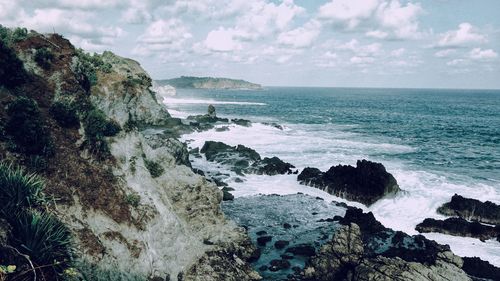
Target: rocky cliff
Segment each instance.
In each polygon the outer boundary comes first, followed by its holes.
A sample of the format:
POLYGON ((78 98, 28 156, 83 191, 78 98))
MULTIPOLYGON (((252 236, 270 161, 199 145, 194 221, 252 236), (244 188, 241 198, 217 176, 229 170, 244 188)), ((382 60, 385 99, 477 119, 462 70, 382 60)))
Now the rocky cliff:
MULTIPOLYGON (((151 79, 136 61, 120 57, 110 52, 92 56, 75 49, 69 41, 56 34, 43 35, 32 32, 20 39, 0 42, 5 49, 11 51, 12 60, 21 62, 15 71, 22 73, 20 80, 9 84, 2 80, 0 90, 0 155, 3 161, 10 161, 28 171, 36 171, 46 182, 45 192, 52 200, 43 206, 44 210, 55 216, 67 226, 73 237, 74 256, 70 269, 89 280, 257 280, 261 277, 250 268, 246 260, 252 253, 253 248, 244 230, 224 218, 220 208, 222 194, 217 187, 192 171, 188 162, 186 146, 174 138, 163 137, 163 129, 168 129, 170 116, 151 90, 151 79), (22 98, 31 101, 38 108, 41 132, 49 140, 51 152, 29 151, 16 142, 15 134, 3 129, 14 117, 8 108, 22 98), (41 60, 39 50, 45 50, 41 60)), ((2 74, 10 71, 2 61, 0 65, 2 74)), ((31 122, 28 117, 23 124, 31 122)))

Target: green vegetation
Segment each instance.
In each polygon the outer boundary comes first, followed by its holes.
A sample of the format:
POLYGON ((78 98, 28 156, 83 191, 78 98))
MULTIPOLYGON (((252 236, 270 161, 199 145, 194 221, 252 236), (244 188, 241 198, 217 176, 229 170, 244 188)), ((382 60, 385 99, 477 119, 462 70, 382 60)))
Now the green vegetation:
POLYGON ((160 176, 164 173, 164 170, 162 166, 158 163, 150 160, 144 159, 144 162, 146 167, 150 173, 150 175, 154 178, 156 178, 160 176))
POLYGON ((41 48, 37 50, 36 51, 34 57, 34 61, 41 67, 44 69, 50 69, 54 56, 51 51, 47 48, 41 48))
POLYGON ((29 37, 28 29, 19 27, 12 30, 1 25, 0 26, 0 41, 6 44, 6 45, 10 45, 16 42, 22 41, 29 37))
POLYGON ((43 192, 45 184, 43 180, 35 174, 26 172, 20 168, 4 162, 0 162, 0 211, 6 215, 11 215, 21 209, 32 208, 44 202, 44 197, 43 192))
POLYGON ((25 82, 27 75, 22 62, 17 56, 14 50, 7 45, 3 40, 0 40, 0 86, 3 86, 7 88, 13 88, 25 82))
POLYGON ((217 89, 260 89, 261 85, 242 80, 231 79, 227 78, 206 77, 202 77, 180 76, 182 77, 167 80, 163 80, 157 81, 160 85, 170 85, 176 88, 186 88, 190 89, 194 88, 217 89))
POLYGON ((129 194, 125 196, 125 202, 130 205, 134 207, 138 207, 141 199, 140 195, 136 194, 129 194))
POLYGON ((87 115, 84 121, 85 133, 88 143, 92 148, 95 152, 108 153, 109 149, 105 137, 109 137, 117 135, 121 129, 119 125, 113 120, 108 120, 103 112, 97 109, 92 109, 87 115))
POLYGON ((79 126, 79 119, 77 114, 77 110, 73 103, 59 101, 53 103, 49 111, 52 116, 61 126, 66 128, 77 127, 79 126))
MULTIPOLYGON (((119 271, 110 266, 108 268, 104 268, 105 264, 99 265, 94 265, 87 262, 81 262, 76 265, 80 272, 83 276, 83 280, 90 281, 120 281, 124 280, 131 281, 142 281, 153 280, 126 272, 119 271)), ((70 279, 70 281, 77 280, 82 280, 80 279, 70 279)))
POLYGON ((84 52, 82 49, 78 49, 77 52, 78 62, 74 67, 74 71, 80 83, 85 90, 89 91, 91 87, 97 83, 97 72, 101 71, 109 74, 112 70, 112 65, 104 62, 101 55, 97 54, 92 55, 84 52))
POLYGON ((34 100, 24 97, 20 97, 9 104, 7 110, 9 117, 5 127, 5 131, 12 139, 16 146, 16 150, 28 154, 44 155, 48 156, 53 153, 53 146, 50 136, 44 126, 38 106, 34 100))

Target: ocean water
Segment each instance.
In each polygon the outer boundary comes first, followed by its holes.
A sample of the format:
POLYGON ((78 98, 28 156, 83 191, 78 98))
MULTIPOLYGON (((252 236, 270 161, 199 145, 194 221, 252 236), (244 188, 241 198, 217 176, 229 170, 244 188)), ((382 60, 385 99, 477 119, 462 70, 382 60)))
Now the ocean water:
MULTIPOLYGON (((214 104, 219 116, 245 118, 254 122, 250 128, 230 124, 230 131, 218 132, 214 130, 183 135, 183 139, 192 147, 201 147, 206 140, 222 141, 230 145, 243 144, 256 150, 263 156, 277 156, 301 169, 308 166, 327 170, 331 165, 346 164, 355 165, 357 159, 367 159, 383 163, 389 172, 393 174, 404 191, 394 198, 380 200, 369 208, 353 202, 348 203, 372 212, 385 226, 416 235, 415 226, 426 218, 445 218, 435 212, 438 206, 446 202, 456 193, 468 197, 500 203, 500 91, 480 90, 383 89, 325 88, 297 88, 271 87, 260 91, 200 90, 178 90, 177 95, 165 99, 165 103, 171 114, 178 117, 206 113, 208 104, 214 104), (285 127, 283 131, 265 123, 276 123, 285 127)), ((296 175, 270 176, 249 175, 243 183, 233 182, 236 177, 224 167, 195 158, 194 166, 207 170, 222 170, 230 175, 228 182, 236 190, 232 193, 237 197, 261 194, 293 194, 299 192, 321 197, 330 201, 346 201, 318 190, 297 184, 296 175)), ((429 238, 448 245, 460 256, 478 256, 500 267, 500 243, 493 240, 482 242, 476 239, 462 238, 439 234, 424 234, 429 238)))

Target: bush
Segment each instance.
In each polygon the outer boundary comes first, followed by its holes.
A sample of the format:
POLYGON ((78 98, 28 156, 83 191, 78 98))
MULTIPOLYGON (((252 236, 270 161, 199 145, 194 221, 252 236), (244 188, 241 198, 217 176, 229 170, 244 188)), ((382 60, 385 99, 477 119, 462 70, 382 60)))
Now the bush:
POLYGON ((23 63, 17 56, 13 49, 7 46, 7 44, 2 40, 0 40, 0 86, 4 86, 7 88, 13 88, 25 82, 27 78, 23 63))
POLYGON ((109 137, 114 136, 119 133, 121 129, 119 125, 114 121, 109 121, 103 112, 97 109, 92 109, 87 115, 84 122, 85 132, 87 142, 90 146, 94 152, 101 153, 108 153, 109 149, 105 137, 109 137))
POLYGON ((97 83, 97 72, 102 71, 109 74, 112 70, 112 65, 103 61, 101 55, 95 54, 92 55, 84 52, 82 49, 77 49, 76 54, 78 61, 74 67, 74 71, 80 83, 85 90, 89 91, 91 87, 97 83))
POLYGON ((145 159, 144 158, 144 162, 146 167, 149 171, 151 176, 154 178, 156 178, 162 175, 164 171, 163 167, 158 163, 156 162, 145 159))
POLYGON ((0 211, 7 215, 11 215, 14 213, 18 213, 21 209, 34 207, 44 202, 44 196, 43 192, 45 185, 44 181, 41 178, 34 174, 25 172, 23 169, 4 162, 0 162, 0 211))
POLYGON ((41 213, 37 211, 27 210, 18 215, 16 219, 11 224, 13 228, 14 240, 17 247, 21 252, 29 256, 36 265, 35 267, 53 267, 57 272, 61 272, 69 265, 71 258, 71 234, 67 227, 55 217, 47 213, 41 213))
POLYGON ((54 102, 50 108, 49 111, 53 118, 57 121, 59 125, 66 128, 75 127, 79 127, 79 119, 77 113, 76 107, 72 104, 65 102, 54 102))
POLYGON ((7 112, 9 116, 5 129, 6 133, 11 136, 16 145, 16 149, 28 154, 47 155, 51 155, 53 152, 53 148, 50 136, 47 132, 43 125, 42 120, 38 106, 34 100, 24 97, 20 97, 8 105, 7 112))
POLYGON ((37 50, 36 51, 34 57, 34 61, 41 67, 44 69, 49 69, 51 65, 54 58, 54 56, 50 50, 46 48, 41 48, 37 50))
POLYGON ((136 194, 130 194, 125 196, 125 202, 130 205, 134 207, 138 207, 140 202, 140 195, 136 194))
POLYGON ((11 41, 13 42, 17 42, 25 40, 28 36, 28 30, 25 28, 17 27, 17 29, 16 27, 12 33, 11 37, 11 41))

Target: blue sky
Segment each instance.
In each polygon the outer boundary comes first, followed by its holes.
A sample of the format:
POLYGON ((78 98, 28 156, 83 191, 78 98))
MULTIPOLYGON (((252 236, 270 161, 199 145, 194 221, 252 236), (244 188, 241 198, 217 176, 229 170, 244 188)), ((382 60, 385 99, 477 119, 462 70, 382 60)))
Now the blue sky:
POLYGON ((281 1, 263 0, 78 0, 51 0, 29 1, 0 0, 0 24, 8 26, 23 26, 42 32, 55 31, 64 35, 76 45, 90 51, 100 52, 107 50, 138 60, 154 79, 170 78, 182 75, 213 76, 240 78, 270 86, 402 87, 421 88, 500 88, 500 0, 425 0, 417 1, 395 0, 285 0, 281 1))

